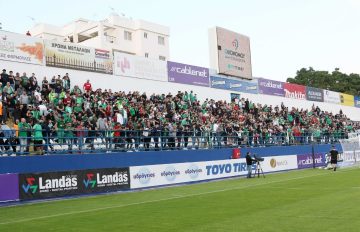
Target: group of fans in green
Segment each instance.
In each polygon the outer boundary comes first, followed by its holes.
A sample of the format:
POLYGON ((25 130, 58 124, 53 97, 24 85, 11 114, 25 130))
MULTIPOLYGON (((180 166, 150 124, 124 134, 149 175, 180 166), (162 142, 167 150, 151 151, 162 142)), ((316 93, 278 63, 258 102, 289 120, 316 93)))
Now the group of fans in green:
POLYGON ((14 153, 25 154, 29 152, 30 144, 33 144, 34 150, 39 153, 49 153, 55 146, 66 149, 66 152, 72 152, 75 144, 78 152, 104 150, 108 151, 117 150, 126 151, 130 150, 207 148, 212 147, 247 146, 257 146, 336 142, 341 138, 345 138, 348 133, 360 128, 359 123, 351 121, 341 111, 336 114, 329 112, 325 112, 315 105, 310 109, 287 108, 283 103, 279 106, 257 104, 248 99, 230 102, 207 99, 201 102, 193 91, 179 92, 175 94, 153 94, 149 96, 145 93, 118 91, 114 92, 110 89, 94 89, 89 80, 80 87, 75 85, 72 88, 69 75, 53 77, 49 80, 45 77, 39 83, 35 74, 28 77, 26 73, 21 74, 3 71, 1 78, 0 95, 1 101, 0 110, 2 122, 2 141, 0 141, 3 152, 12 148, 14 153))

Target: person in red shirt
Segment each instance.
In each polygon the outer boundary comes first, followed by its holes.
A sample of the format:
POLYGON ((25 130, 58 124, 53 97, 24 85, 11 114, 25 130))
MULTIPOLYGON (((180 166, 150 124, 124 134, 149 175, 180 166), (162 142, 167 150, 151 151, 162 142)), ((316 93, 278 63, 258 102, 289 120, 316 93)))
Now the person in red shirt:
POLYGON ((113 128, 114 132, 114 136, 115 150, 117 147, 121 147, 120 140, 121 131, 119 130, 121 130, 121 126, 120 123, 117 122, 113 128))
POLYGON ((88 79, 86 83, 84 83, 83 88, 85 92, 88 92, 92 90, 92 86, 89 80, 88 79))

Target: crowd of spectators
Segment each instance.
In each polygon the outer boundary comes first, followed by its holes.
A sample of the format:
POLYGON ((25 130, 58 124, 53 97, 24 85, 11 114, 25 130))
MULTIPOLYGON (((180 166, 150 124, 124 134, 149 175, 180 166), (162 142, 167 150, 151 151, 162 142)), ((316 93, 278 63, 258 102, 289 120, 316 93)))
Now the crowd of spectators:
POLYGON ((321 143, 331 143, 360 128, 358 123, 352 121, 341 112, 336 114, 323 111, 315 105, 310 109, 287 108, 283 103, 279 106, 256 104, 249 99, 241 99, 237 102, 217 101, 210 99, 200 102, 193 91, 178 92, 177 94, 155 94, 149 95, 135 91, 127 93, 110 89, 97 89, 93 87, 89 80, 81 86, 72 86, 69 74, 54 76, 49 80, 45 77, 39 81, 35 74, 8 72, 4 69, 0 77, 0 117, 2 124, 0 136, 0 147, 3 153, 11 148, 14 153, 23 154, 29 152, 29 147, 33 145, 33 150, 38 153, 49 153, 55 146, 66 147, 67 152, 82 152, 87 149, 91 151, 101 147, 107 151, 117 150, 126 151, 144 149, 192 149, 215 147, 245 146, 285 145, 316 142, 321 143), (96 141, 101 141, 99 146, 96 141))

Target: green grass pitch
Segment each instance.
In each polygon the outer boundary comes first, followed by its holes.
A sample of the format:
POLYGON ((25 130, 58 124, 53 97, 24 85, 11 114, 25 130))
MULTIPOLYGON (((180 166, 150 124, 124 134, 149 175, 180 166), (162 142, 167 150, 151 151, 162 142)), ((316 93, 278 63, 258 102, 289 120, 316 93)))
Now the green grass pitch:
POLYGON ((150 190, 63 200, 0 208, 0 232, 35 231, 74 231, 78 232, 87 231, 208 231, 272 231, 277 232, 284 231, 288 232, 305 231, 341 231, 345 232, 360 231, 360 168, 342 169, 335 172, 326 170, 304 170, 268 175, 264 178, 246 179, 240 178, 204 183, 150 190))

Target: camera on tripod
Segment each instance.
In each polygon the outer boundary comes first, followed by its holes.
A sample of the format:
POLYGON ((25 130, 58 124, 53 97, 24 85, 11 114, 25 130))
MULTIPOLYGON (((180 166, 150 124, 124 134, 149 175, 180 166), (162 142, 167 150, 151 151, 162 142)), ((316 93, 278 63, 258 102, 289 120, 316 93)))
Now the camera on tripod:
POLYGON ((264 160, 265 159, 261 157, 257 157, 255 153, 254 156, 254 161, 257 162, 263 162, 264 160))
POLYGON ((261 162, 265 161, 263 160, 265 159, 261 157, 257 157, 255 153, 254 156, 254 157, 253 161, 255 165, 256 163, 256 167, 254 171, 255 171, 254 176, 254 178, 257 174, 258 178, 260 177, 260 173, 262 174, 265 179, 265 176, 260 163, 261 162))

